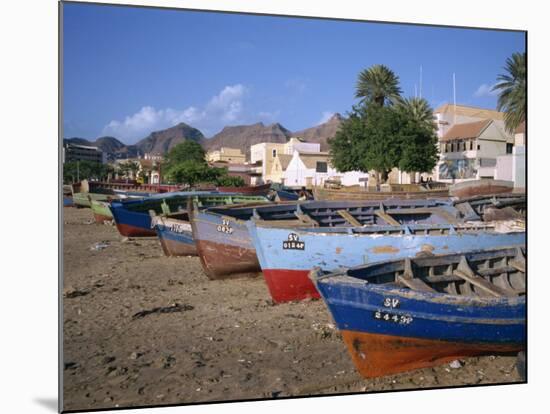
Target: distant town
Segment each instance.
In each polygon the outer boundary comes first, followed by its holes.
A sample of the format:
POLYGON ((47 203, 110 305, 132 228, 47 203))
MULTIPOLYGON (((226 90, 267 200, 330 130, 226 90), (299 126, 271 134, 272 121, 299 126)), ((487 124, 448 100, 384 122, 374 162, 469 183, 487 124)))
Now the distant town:
MULTIPOLYGON (((412 174, 393 168, 389 176, 389 184, 406 184, 427 180, 450 183, 485 178, 513 181, 515 188, 521 189, 525 187, 525 122, 520 123, 513 134, 507 131, 504 124, 504 113, 493 110, 453 104, 444 104, 433 111, 438 140, 439 160, 431 173, 412 174)), ((376 174, 357 171, 340 172, 332 166, 330 153, 322 148, 330 136, 322 137, 321 142, 309 142, 302 135, 291 136, 286 142, 261 142, 248 146, 244 153, 242 148, 224 146, 206 151, 206 160, 212 167, 226 167, 229 176, 240 176, 248 186, 269 183, 279 183, 289 187, 307 187, 322 186, 328 182, 335 182, 345 186, 364 185, 370 180, 375 182, 376 174)), ((63 163, 89 162, 108 166, 107 179, 126 179, 151 184, 159 184, 162 172, 161 165, 167 153, 147 152, 131 157, 105 152, 99 146, 81 145, 66 140, 63 147, 63 163)), ((336 117, 331 122, 341 122, 341 117, 336 117)), ((171 142, 183 142, 185 137, 171 142)))

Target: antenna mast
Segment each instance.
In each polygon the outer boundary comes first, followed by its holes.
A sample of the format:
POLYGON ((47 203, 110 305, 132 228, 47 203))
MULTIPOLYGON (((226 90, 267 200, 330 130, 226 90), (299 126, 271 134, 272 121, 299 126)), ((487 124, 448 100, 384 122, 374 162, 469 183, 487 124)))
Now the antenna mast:
POLYGON ((457 123, 456 122, 456 86, 455 73, 453 73, 453 124, 457 123))

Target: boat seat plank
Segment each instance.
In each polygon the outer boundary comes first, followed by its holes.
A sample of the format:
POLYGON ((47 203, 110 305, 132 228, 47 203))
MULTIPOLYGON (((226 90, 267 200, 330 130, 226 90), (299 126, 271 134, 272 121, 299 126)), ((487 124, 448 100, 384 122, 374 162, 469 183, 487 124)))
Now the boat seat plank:
POLYGON ((401 224, 400 223, 392 217, 386 213, 380 210, 377 210, 375 214, 379 217, 386 221, 389 225, 393 225, 397 226, 401 224))
POLYGON ((421 280, 417 278, 410 278, 399 275, 397 277, 397 281, 402 284, 413 290, 421 291, 426 292, 430 292, 434 293, 437 292, 433 289, 431 287, 421 280))
POLYGON ((361 223, 352 216, 348 211, 344 210, 338 210, 337 213, 342 217, 350 224, 353 226, 361 226, 361 223))
POLYGON ((496 297, 509 296, 507 292, 500 288, 492 284, 483 278, 472 273, 470 274, 464 271, 456 269, 452 274, 463 279, 469 283, 475 286, 496 297))
POLYGON ((301 213, 295 212, 295 215, 298 219, 301 222, 308 225, 319 226, 319 223, 315 220, 309 216, 301 213))
POLYGON ((523 273, 527 272, 526 271, 525 266, 525 262, 519 261, 515 259, 513 259, 509 261, 509 265, 515 269, 523 273))

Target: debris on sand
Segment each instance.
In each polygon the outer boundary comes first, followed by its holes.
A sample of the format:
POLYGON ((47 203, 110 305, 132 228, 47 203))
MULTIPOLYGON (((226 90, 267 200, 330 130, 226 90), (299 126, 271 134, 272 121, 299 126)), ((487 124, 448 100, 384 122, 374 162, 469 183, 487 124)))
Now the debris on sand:
POLYGON ((195 309, 194 306, 186 304, 181 305, 177 303, 171 305, 166 307, 160 307, 154 308, 150 310, 145 310, 138 312, 132 316, 132 319, 139 319, 149 315, 154 314, 181 312, 195 309))
POLYGON ((464 364, 459 360, 454 360, 449 364, 450 368, 457 369, 461 368, 464 364))
POLYGON ((84 288, 82 289, 77 289, 72 287, 68 287, 64 289, 63 293, 63 297, 68 298, 76 298, 76 297, 88 295, 91 291, 92 290, 84 288))
POLYGON ((98 251, 102 250, 106 248, 110 245, 109 242, 105 241, 101 241, 94 244, 90 247, 90 250, 94 251, 98 251))

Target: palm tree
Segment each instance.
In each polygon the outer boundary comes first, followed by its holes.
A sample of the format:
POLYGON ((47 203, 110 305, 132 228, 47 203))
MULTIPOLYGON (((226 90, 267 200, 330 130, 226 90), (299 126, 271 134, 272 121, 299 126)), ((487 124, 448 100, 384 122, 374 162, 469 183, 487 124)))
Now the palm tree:
POLYGON ((399 77, 394 72, 384 65, 373 65, 373 66, 360 72, 356 87, 356 98, 363 98, 362 102, 374 102, 382 107, 387 102, 391 104, 396 102, 402 92, 399 86, 399 77))
POLYGON ((396 109, 404 112, 411 116, 411 118, 416 120, 420 122, 435 128, 433 109, 432 109, 427 100, 423 98, 412 97, 410 98, 404 98, 397 100, 396 105, 396 109))
POLYGON ((506 112, 504 118, 506 130, 512 132, 525 120, 526 112, 526 53, 515 53, 506 60, 506 65, 504 68, 507 73, 501 74, 497 77, 498 83, 493 87, 492 91, 499 91, 499 95, 497 105, 497 110, 506 112))

